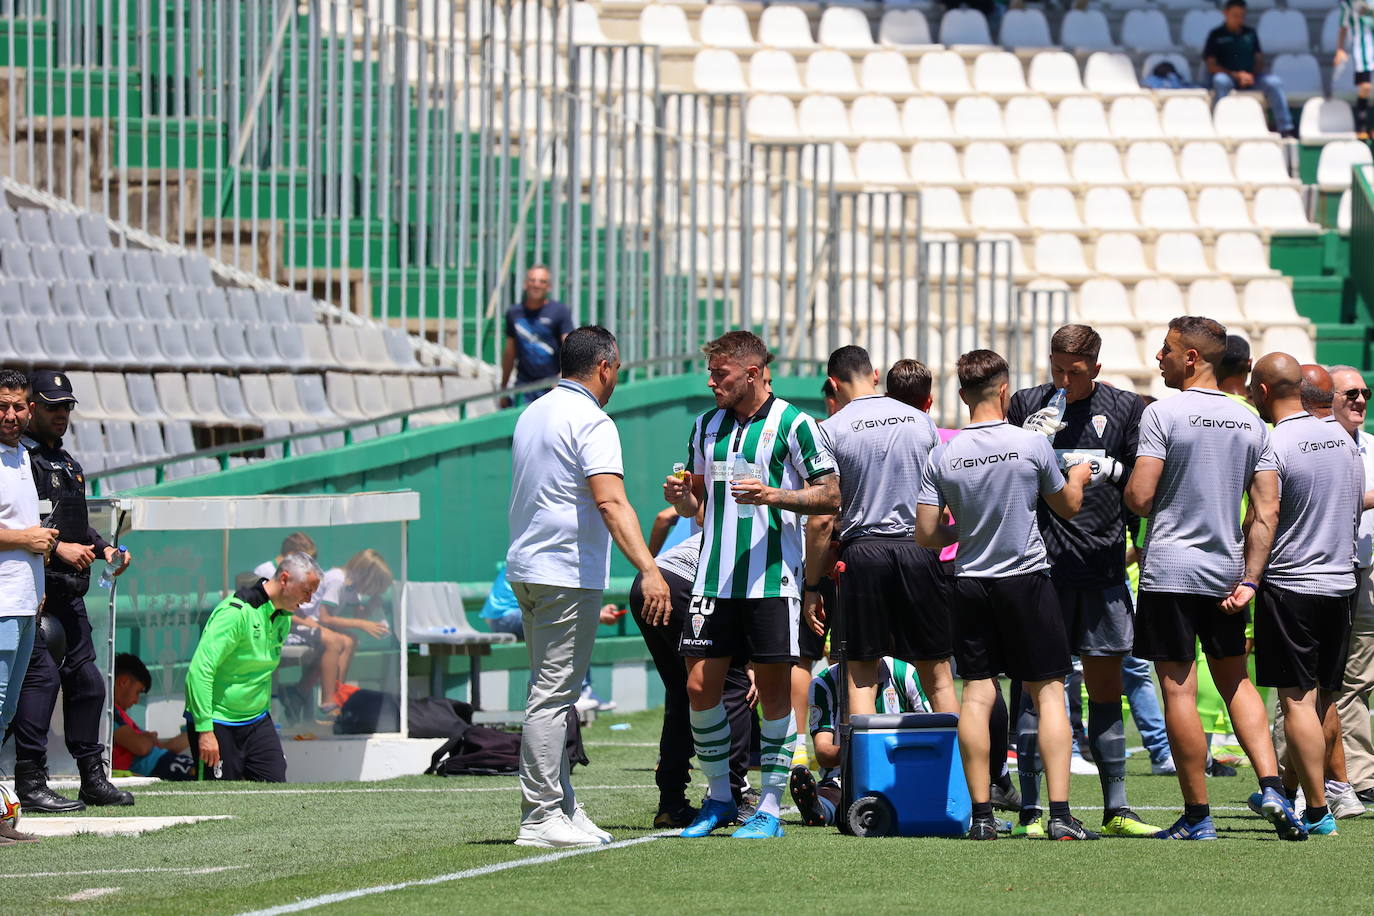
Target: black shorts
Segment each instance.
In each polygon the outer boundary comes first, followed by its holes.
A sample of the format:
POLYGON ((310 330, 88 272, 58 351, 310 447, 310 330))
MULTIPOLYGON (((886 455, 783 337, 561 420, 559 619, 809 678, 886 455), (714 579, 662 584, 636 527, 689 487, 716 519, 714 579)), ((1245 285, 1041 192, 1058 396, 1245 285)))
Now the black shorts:
POLYGON ((1072 661, 1063 619, 1055 591, 1047 573, 1034 573, 1003 578, 959 577, 955 580, 952 607, 955 658, 960 676, 967 680, 992 678, 1003 674, 1021 681, 1041 681, 1066 677, 1072 669, 1072 661))
POLYGON ((685 616, 679 650, 684 657, 713 658, 738 656, 757 663, 794 663, 799 659, 798 630, 800 622, 800 602, 798 598, 722 599, 693 595, 685 616))
POLYGON ((889 655, 909 662, 948 659, 953 653, 947 598, 942 592, 947 584, 939 566, 938 553, 916 544, 912 538, 861 537, 845 542, 841 554, 847 568, 840 582, 843 603, 841 618, 849 659, 869 662, 889 655))
POLYGON ((836 596, 834 579, 827 577, 819 584, 819 592, 827 615, 823 623, 824 634, 818 635, 806 624, 804 616, 799 620, 798 653, 801 659, 819 660, 826 657, 825 643, 826 637, 830 632, 830 610, 836 606, 836 596))
MULTIPOLYGON (((1354 82, 1357 86, 1371 82, 1371 70, 1363 70, 1354 72, 1354 82)), ((1358 124, 1356 129, 1359 129, 1358 124)))
POLYGON ((1318 687, 1330 691, 1341 690, 1348 652, 1353 610, 1353 596, 1318 596, 1289 591, 1267 584, 1262 585, 1256 599, 1255 638, 1256 682, 1262 686, 1310 690, 1318 687))
POLYGON ((1134 656, 1153 661, 1192 662, 1196 660, 1197 642, 1201 643, 1203 652, 1211 658, 1228 658, 1244 655, 1249 614, 1248 609, 1229 615, 1222 611, 1217 596, 1147 591, 1143 589, 1139 592, 1135 628, 1134 656))
POLYGON ((1055 588, 1072 648, 1075 654, 1093 657, 1114 657, 1131 655, 1134 643, 1134 625, 1132 604, 1129 590, 1125 583, 1105 588, 1095 587, 1083 587, 1055 581, 1055 588))

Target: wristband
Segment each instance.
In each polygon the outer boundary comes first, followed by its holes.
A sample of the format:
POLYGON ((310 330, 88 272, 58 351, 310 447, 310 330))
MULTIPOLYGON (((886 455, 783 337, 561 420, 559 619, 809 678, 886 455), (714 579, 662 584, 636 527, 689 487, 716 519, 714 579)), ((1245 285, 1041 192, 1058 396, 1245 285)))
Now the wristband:
POLYGON ((1247 587, 1256 592, 1258 591, 1258 586, 1256 583, 1246 580, 1248 581, 1241 581, 1238 585, 1247 587))

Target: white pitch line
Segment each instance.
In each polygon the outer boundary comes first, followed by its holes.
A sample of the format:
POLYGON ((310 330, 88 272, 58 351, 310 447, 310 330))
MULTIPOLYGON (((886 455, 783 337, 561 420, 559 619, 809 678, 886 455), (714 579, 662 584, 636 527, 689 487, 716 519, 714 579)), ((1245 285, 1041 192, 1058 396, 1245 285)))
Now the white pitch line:
POLYGON ((0 874, 0 880, 30 878, 55 877, 70 877, 111 874, 162 873, 199 875, 210 874, 249 867, 245 865, 226 865, 224 866, 194 867, 161 867, 100 869, 0 874))
POLYGON ((584 746, 604 748, 616 747, 639 748, 656 748, 660 746, 659 742, 636 742, 614 741, 584 741, 584 746))
POLYGON ((478 877, 526 866, 546 864, 572 857, 642 844, 675 834, 679 831, 671 830, 601 846, 581 847, 478 867, 428 878, 326 894, 264 909, 246 912, 239 916, 279 916, 369 896, 418 887, 431 886, 469 878, 478 877))
MULTIPOLYGON (((193 791, 139 791, 139 796, 174 796, 188 798, 204 796, 245 796, 300 795, 366 793, 433 793, 518 791, 520 787, 517 782, 504 786, 464 787, 443 786, 427 787, 382 787, 370 788, 364 785, 357 788, 279 789, 246 789, 193 791)), ((653 785, 640 784, 636 785, 575 785, 576 791, 597 790, 632 790, 657 788, 653 785)))
MULTIPOLYGON (((1130 808, 1135 811, 1182 811, 1181 805, 1165 806, 1143 806, 1131 805, 1130 808)), ((1251 810, 1247 807, 1243 806, 1224 806, 1210 805, 1210 811, 1237 812, 1245 812, 1251 810)))
POLYGON ((89 900, 109 895, 120 891, 121 887, 105 887, 101 888, 89 888, 57 899, 72 902, 77 902, 89 900))

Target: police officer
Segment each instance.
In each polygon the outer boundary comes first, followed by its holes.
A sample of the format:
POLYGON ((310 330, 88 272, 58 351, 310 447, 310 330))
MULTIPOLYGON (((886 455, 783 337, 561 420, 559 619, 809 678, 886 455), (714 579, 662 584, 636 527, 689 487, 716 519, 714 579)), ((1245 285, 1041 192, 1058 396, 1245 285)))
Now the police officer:
POLYGON ((110 783, 104 767, 104 748, 99 739, 100 720, 105 711, 104 677, 98 667, 84 597, 89 587, 91 567, 97 560, 116 563, 118 575, 128 566, 130 557, 105 542, 89 525, 84 471, 62 444, 76 400, 66 372, 45 370, 32 374, 29 430, 22 442, 29 451, 39 498, 51 503, 50 525, 58 530, 58 538, 46 568, 45 622, 36 637, 17 712, 9 730, 15 739, 17 791, 25 811, 56 812, 82 810, 87 805, 133 805, 133 796, 110 783), (46 743, 59 688, 63 693, 66 745, 78 766, 81 782, 78 801, 60 796, 47 786, 46 743))

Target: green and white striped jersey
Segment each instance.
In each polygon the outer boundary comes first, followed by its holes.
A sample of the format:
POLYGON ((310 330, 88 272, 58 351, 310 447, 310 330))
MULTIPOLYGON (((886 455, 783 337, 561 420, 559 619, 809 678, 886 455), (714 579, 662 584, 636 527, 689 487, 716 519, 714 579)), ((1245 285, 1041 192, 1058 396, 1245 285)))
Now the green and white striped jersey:
MULTIPOLYGON (((880 714, 931 712, 928 700, 921 688, 915 667, 907 662, 885 656, 880 662, 875 711, 880 714)), ((835 665, 826 668, 812 680, 809 690, 809 732, 812 736, 822 731, 836 731, 838 715, 837 692, 839 680, 839 667, 835 665)), ((822 773, 822 779, 838 775, 838 769, 822 773)))
POLYGON ((799 582, 803 557, 803 540, 800 520, 796 513, 765 506, 739 506, 729 492, 730 471, 739 456, 751 466, 752 475, 770 487, 793 490, 835 471, 835 464, 813 418, 787 402, 771 396, 753 417, 741 423, 730 409, 714 409, 696 418, 689 443, 687 470, 705 477, 706 519, 701 557, 692 594, 718 598, 750 599, 800 596, 799 582))
POLYGON ((1369 0, 1341 0, 1341 24, 1345 29, 1350 42, 1350 54, 1355 72, 1374 70, 1374 3, 1369 0))

